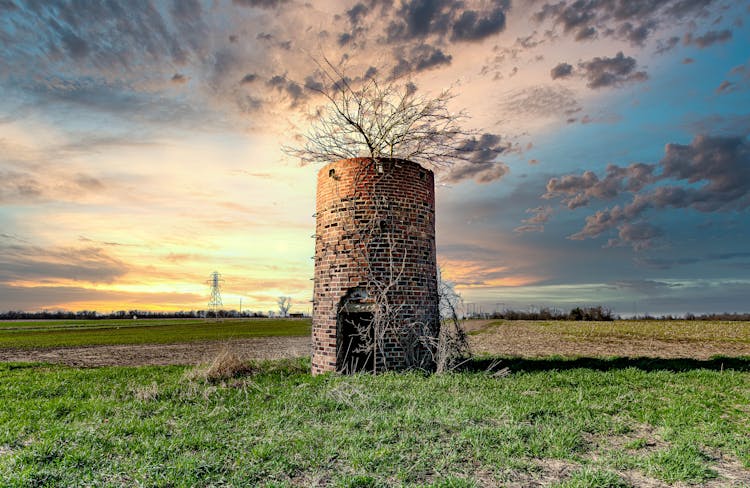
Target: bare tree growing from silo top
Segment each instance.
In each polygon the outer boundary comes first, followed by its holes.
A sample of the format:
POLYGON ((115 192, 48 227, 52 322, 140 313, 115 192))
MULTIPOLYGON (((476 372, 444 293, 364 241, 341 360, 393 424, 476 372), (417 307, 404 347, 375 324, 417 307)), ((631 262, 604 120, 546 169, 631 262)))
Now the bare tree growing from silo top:
POLYGON ((447 168, 459 161, 470 161, 466 143, 478 134, 461 126, 461 122, 468 118, 464 112, 453 113, 448 108, 448 103, 455 97, 450 90, 445 90, 433 97, 418 95, 416 86, 409 80, 394 79, 379 81, 376 75, 366 74, 357 80, 350 77, 324 57, 324 62, 318 64, 323 83, 307 83, 307 88, 325 98, 327 102, 314 117, 314 121, 302 138, 304 142, 299 146, 286 146, 283 151, 305 163, 318 163, 358 157, 381 158, 398 158, 412 161, 426 167, 447 168))
MULTIPOLYGON (((448 105, 454 94, 445 90, 434 97, 420 96, 412 82, 395 80, 380 81, 374 76, 352 79, 326 59, 319 66, 324 82, 319 84, 307 83, 309 88, 323 97, 326 103, 315 115, 299 146, 283 148, 285 152, 305 163, 321 163, 365 157, 381 174, 388 171, 388 161, 406 160, 428 168, 447 168, 460 161, 469 161, 470 154, 463 149, 476 133, 461 127, 466 114, 450 112, 448 105)), ((375 371, 388 368, 386 350, 392 337, 400 337, 407 367, 451 369, 468 349, 465 335, 459 327, 441 328, 438 306, 431 320, 413 320, 406 325, 398 319, 405 306, 395 298, 403 282, 409 249, 384 226, 393 204, 385 193, 377 194, 378 180, 368 183, 370 194, 367 211, 374 214, 368 221, 358 216, 366 209, 357 205, 357 198, 348 199, 344 209, 339 211, 340 223, 349 241, 356 240, 353 247, 359 254, 357 261, 369 269, 364 294, 372 307, 372 318, 368 321, 355 323, 359 339, 355 351, 344 351, 352 356, 372 358, 367 367, 375 371), (374 253, 381 253, 385 243, 389 253, 388 270, 382 271, 382 260, 373 258, 374 253)), ((336 367, 341 371, 365 369, 363 365, 345 361, 336 367)), ((438 295, 443 287, 435 286, 434 293, 438 295)), ((343 302, 338 308, 343 309, 349 304, 343 302)))

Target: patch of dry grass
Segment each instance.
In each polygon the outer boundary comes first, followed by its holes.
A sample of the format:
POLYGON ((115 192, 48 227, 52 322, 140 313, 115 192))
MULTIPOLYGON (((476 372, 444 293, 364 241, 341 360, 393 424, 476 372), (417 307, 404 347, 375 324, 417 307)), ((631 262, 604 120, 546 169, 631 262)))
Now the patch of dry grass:
POLYGON ((185 378, 189 380, 200 380, 212 382, 216 382, 231 379, 243 375, 251 373, 253 369, 248 363, 244 361, 235 353, 227 348, 221 350, 217 356, 209 363, 204 365, 199 365, 185 373, 185 378))

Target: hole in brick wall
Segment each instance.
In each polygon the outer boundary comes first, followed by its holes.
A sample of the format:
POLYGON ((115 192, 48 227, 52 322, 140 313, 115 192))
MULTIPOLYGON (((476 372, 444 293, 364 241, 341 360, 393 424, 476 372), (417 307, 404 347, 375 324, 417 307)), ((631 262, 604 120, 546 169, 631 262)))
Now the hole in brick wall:
POLYGON ((426 176, 426 172, 422 170, 420 170, 419 173, 419 178, 420 180, 424 180, 426 176))
POLYGON ((351 373, 363 371, 372 371, 374 363, 374 359, 371 347, 374 341, 374 331, 371 326, 373 315, 369 312, 340 312, 339 317, 339 328, 337 340, 337 371, 345 373, 351 373))
POLYGON ((332 168, 331 170, 330 168, 328 173, 330 178, 335 178, 336 176, 335 169, 332 168))
POLYGON ((372 351, 372 345, 374 341, 374 330, 372 326, 373 315, 370 306, 367 302, 368 295, 366 289, 358 286, 349 290, 341 300, 338 309, 336 343, 337 352, 336 367, 337 371, 344 373, 351 373, 372 370, 374 365, 374 355, 372 351))

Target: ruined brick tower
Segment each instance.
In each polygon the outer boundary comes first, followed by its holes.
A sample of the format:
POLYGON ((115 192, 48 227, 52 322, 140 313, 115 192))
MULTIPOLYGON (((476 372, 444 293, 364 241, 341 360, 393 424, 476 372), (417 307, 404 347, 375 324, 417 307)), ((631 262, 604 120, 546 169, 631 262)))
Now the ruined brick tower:
POLYGON ((439 332, 439 322, 435 242, 434 177, 432 172, 413 162, 397 159, 353 158, 328 164, 318 172, 317 189, 312 337, 313 341, 312 374, 334 371, 345 372, 401 369, 409 367, 429 367, 433 359, 434 340, 439 332))

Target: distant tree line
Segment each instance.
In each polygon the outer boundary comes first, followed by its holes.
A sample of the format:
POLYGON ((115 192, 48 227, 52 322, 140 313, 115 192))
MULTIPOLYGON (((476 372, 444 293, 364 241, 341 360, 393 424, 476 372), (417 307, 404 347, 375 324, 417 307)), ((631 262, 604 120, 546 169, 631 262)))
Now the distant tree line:
MULTIPOLYGON (((516 310, 506 309, 495 313, 473 314, 467 318, 478 318, 516 320, 565 320, 588 321, 636 320, 667 320, 716 321, 750 321, 750 313, 712 313, 699 315, 688 313, 682 316, 669 314, 665 315, 637 315, 623 319, 606 306, 592 306, 590 307, 576 307, 567 312, 560 309, 546 307, 528 310, 516 310)), ((214 311, 199 310, 166 312, 162 311, 126 310, 104 313, 88 310, 80 311, 41 311, 35 312, 13 311, 0 312, 0 320, 94 320, 117 319, 164 319, 215 318, 214 311)), ((279 313, 275 311, 261 312, 226 310, 219 310, 216 315, 220 318, 271 318, 278 317, 279 313)), ((288 313, 289 317, 300 318, 305 315, 298 313, 288 313)))
POLYGON ((560 309, 544 307, 527 310, 518 310, 506 309, 502 311, 488 314, 471 315, 470 318, 483 318, 513 320, 561 320, 594 321, 631 320, 663 320, 667 321, 674 320, 709 321, 750 321, 750 313, 713 313, 696 315, 691 312, 681 316, 669 314, 665 315, 652 315, 648 314, 632 316, 624 319, 614 313, 610 308, 603 306, 592 306, 590 307, 576 307, 567 312, 560 309))
POLYGON ((669 314, 663 315, 653 316, 649 314, 637 315, 630 318, 627 320, 679 320, 702 321, 750 321, 750 313, 717 313, 701 314, 697 315, 692 313, 688 313, 682 316, 669 314))
MULTIPOLYGON (((276 311, 268 311, 267 313, 246 311, 240 312, 233 310, 220 310, 216 312, 203 310, 177 311, 168 312, 160 311, 132 310, 123 310, 107 313, 103 313, 90 310, 80 311, 41 311, 35 312, 13 311, 0 312, 0 320, 94 320, 117 319, 167 319, 208 318, 270 318, 278 316, 276 311)), ((288 314, 289 317, 300 318, 303 314, 288 314)))
POLYGON ((486 314, 486 318, 512 320, 565 320, 588 321, 611 321, 619 318, 613 314, 611 309, 601 306, 594 306, 590 307, 576 307, 567 312, 560 309, 544 307, 524 311, 508 309, 490 314, 486 314))

